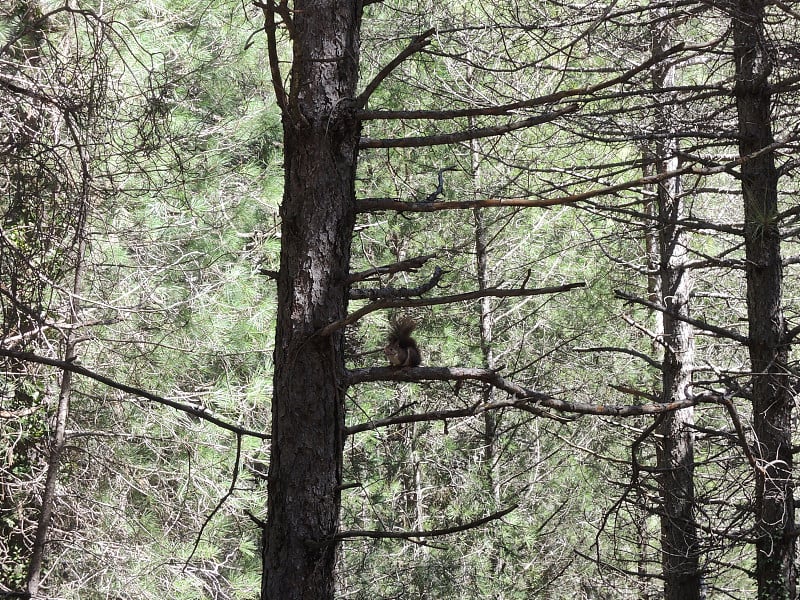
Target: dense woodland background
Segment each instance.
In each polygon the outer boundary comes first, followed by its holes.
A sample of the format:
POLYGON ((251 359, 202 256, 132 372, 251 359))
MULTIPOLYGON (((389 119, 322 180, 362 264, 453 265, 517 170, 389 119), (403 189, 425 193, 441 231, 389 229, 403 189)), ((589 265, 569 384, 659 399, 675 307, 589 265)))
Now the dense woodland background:
POLYGON ((797 573, 793 481, 800 306, 797 186, 800 64, 800 7, 780 0, 519 1, 473 2, 290 0, 255 2, 10 0, 0 13, 0 597, 173 599, 334 598, 794 599, 797 573), (389 369, 382 351, 392 317, 415 317, 423 367, 389 369))

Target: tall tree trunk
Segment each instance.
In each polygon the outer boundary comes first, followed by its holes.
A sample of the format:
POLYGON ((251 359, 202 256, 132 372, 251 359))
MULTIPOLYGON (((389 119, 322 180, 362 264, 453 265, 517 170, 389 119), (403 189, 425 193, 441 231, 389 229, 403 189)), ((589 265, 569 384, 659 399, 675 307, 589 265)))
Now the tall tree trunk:
MULTIPOLYGON (((694 422, 693 407, 665 414, 660 427, 662 444, 659 454, 660 483, 662 500, 661 527, 661 545, 665 600, 694 600, 702 597, 702 580, 699 564, 697 528, 694 518, 694 442, 692 426, 694 422)), ((684 217, 681 179, 676 177, 659 182, 656 191, 660 285, 661 301, 668 311, 662 314, 662 331, 664 346, 662 366, 662 400, 669 403, 685 401, 691 393, 694 342, 692 326, 681 319, 689 316, 690 272, 686 269, 688 234, 678 221, 684 217)), ((674 41, 674 21, 665 8, 656 10, 661 17, 652 28, 652 54, 661 55, 674 41)), ((676 137, 666 134, 654 147, 656 173, 664 173, 678 168, 678 145, 676 137)), ((653 83, 656 90, 672 87, 675 83, 675 66, 670 63, 657 66, 653 73, 653 83)), ((675 129, 674 107, 667 103, 657 109, 657 127, 669 133, 675 129)))
MULTIPOLYGON (((500 490, 496 475, 496 457, 498 418, 494 411, 489 410, 484 412, 483 447, 483 461, 489 489, 495 502, 500 501, 500 490)), ((476 270, 478 289, 483 291, 489 287, 489 234, 483 208, 473 208, 476 270)), ((488 369, 495 369, 494 348, 494 311, 493 300, 489 295, 480 300, 479 307, 480 344, 483 366, 488 369)), ((473 199, 478 200, 481 196, 481 178, 479 140, 470 140, 470 162, 472 177, 473 199)), ((494 386, 486 384, 481 391, 481 399, 484 404, 491 404, 495 400, 494 386)), ((475 127, 474 118, 469 121, 471 127, 475 127)))
MULTIPOLYGON (((661 530, 662 561, 665 600, 689 600, 702 598, 702 580, 699 562, 697 527, 695 520, 693 408, 686 408, 665 414, 660 427, 662 443, 659 459, 660 481, 662 499, 661 530)), ((679 318, 689 316, 690 276, 684 265, 686 257, 686 232, 673 223, 682 216, 679 179, 674 179, 659 184, 658 197, 661 226, 660 236, 662 301, 668 312, 663 315, 664 358, 662 364, 662 400, 667 403, 686 401, 691 393, 694 342, 692 326, 679 318)), ((666 161, 657 167, 660 171, 670 161, 666 161)))
MULTIPOLYGON (((758 598, 763 599, 794 599, 796 583, 791 428, 791 412, 793 404, 786 367, 788 352, 787 331, 781 304, 783 278, 777 200, 778 175, 773 152, 764 152, 743 162, 741 172, 745 225, 747 297, 755 443, 754 450, 759 463, 756 473, 756 536, 758 598)), ((732 15, 736 80, 734 91, 738 113, 740 155, 747 157, 769 146, 774 141, 771 126, 771 93, 768 82, 773 60, 764 29, 764 0, 738 0, 732 15)))
POLYGON ((282 220, 282 242, 278 294, 271 455, 268 483, 268 514, 266 523, 262 589, 262 600, 333 599, 336 545, 331 540, 339 525, 346 379, 342 330, 323 337, 316 332, 345 316, 347 306, 350 245, 355 216, 354 196, 359 127, 353 112, 358 70, 361 2, 346 0, 297 0, 291 13, 293 57, 289 94, 282 99, 285 160, 285 190, 280 212, 282 220))

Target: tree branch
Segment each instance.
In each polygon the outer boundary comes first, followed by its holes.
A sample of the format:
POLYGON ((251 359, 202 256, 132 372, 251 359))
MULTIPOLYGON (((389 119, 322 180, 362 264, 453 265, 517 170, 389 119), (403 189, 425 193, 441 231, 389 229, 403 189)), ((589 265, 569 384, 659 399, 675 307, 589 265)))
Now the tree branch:
POLYGON ((288 98, 284 88, 283 79, 280 69, 277 47, 277 42, 275 34, 277 27, 275 20, 276 8, 273 0, 267 0, 264 2, 254 1, 255 6, 261 8, 265 18, 265 23, 264 28, 267 38, 267 50, 269 65, 273 88, 275 93, 276 101, 282 113, 286 113, 288 98))
POLYGON ((429 281, 415 288, 398 288, 390 287, 363 289, 351 289, 349 295, 350 299, 366 299, 393 298, 407 298, 413 296, 420 296, 435 287, 439 282, 444 274, 443 270, 437 266, 434 270, 433 274, 429 281))
MULTIPOLYGON (((524 401, 530 404, 560 412, 585 415, 627 417, 645 415, 655 415, 690 407, 697 405, 701 400, 697 398, 667 403, 660 402, 636 405, 617 405, 593 404, 566 401, 549 394, 535 391, 507 380, 491 369, 451 367, 417 367, 413 368, 375 367, 348 371, 348 381, 350 385, 368 382, 391 381, 419 382, 424 381, 452 381, 475 380, 490 384, 497 388, 510 394, 518 401, 524 401)), ((364 424, 351 427, 348 431, 362 431, 361 427, 370 428, 364 424)), ((491 402, 485 409, 492 408, 491 402)))
POLYGON ((33 353, 17 351, 0 348, 0 356, 3 356, 29 362, 51 366, 87 377, 114 389, 170 407, 213 424, 221 428, 239 435, 244 435, 264 439, 270 439, 270 435, 260 432, 246 429, 230 423, 215 415, 206 408, 200 405, 189 405, 167 399, 147 391, 125 384, 116 381, 69 361, 54 359, 37 355, 33 353))
POLYGON ((379 72, 356 99, 355 107, 359 109, 364 107, 373 93, 378 87, 390 74, 395 69, 407 58, 420 50, 430 43, 430 37, 436 32, 435 28, 431 28, 413 39, 406 48, 402 51, 379 72))
POLYGON ((558 103, 565 99, 592 95, 602 90, 627 81, 668 57, 681 51, 699 49, 700 47, 688 47, 683 42, 659 54, 651 57, 642 63, 618 76, 594 85, 560 91, 527 100, 496 106, 437 111, 429 110, 401 111, 362 111, 359 116, 363 120, 394 119, 406 120, 413 119, 442 120, 481 116, 498 116, 507 115, 520 110, 558 103))
POLYGON ((517 508, 517 504, 465 524, 438 529, 398 532, 377 531, 363 530, 350 530, 339 532, 333 536, 332 541, 338 541, 349 538, 364 537, 383 539, 399 539, 422 538, 442 536, 460 532, 476 528, 489 522, 503 517, 517 508))
POLYGON ((321 336, 327 336, 341 328, 356 322, 364 316, 381 309, 440 305, 445 304, 478 299, 485 297, 509 297, 530 296, 564 292, 576 288, 585 287, 585 282, 578 282, 563 285, 534 289, 525 288, 517 289, 488 288, 481 290, 448 296, 415 299, 405 298, 401 300, 387 299, 381 299, 367 305, 349 315, 345 318, 330 324, 317 333, 321 336))
POLYGON ((792 132, 779 141, 769 145, 747 156, 737 158, 724 164, 706 168, 696 164, 690 164, 674 170, 638 178, 576 194, 553 198, 493 198, 478 200, 447 202, 412 202, 390 198, 365 198, 356 200, 356 211, 360 213, 388 210, 403 212, 433 212, 442 210, 471 209, 489 207, 544 207, 573 204, 630 189, 653 185, 669 179, 688 174, 695 175, 712 175, 727 171, 748 161, 787 145, 797 137, 796 132, 792 132))
POLYGON ((579 107, 577 104, 571 104, 561 109, 526 119, 505 124, 481 128, 476 128, 453 133, 427 136, 379 139, 373 138, 362 138, 359 143, 359 149, 376 148, 423 147, 449 144, 502 135, 509 132, 549 122, 567 114, 577 111, 579 107))
POLYGON ((646 354, 629 348, 605 346, 601 346, 599 347, 577 347, 573 348, 573 351, 583 353, 606 352, 612 352, 626 354, 639 358, 655 369, 661 371, 663 367, 660 361, 655 360, 646 354))
POLYGON ((716 334, 724 338, 731 339, 740 343, 746 346, 750 343, 748 337, 727 329, 713 325, 701 320, 688 317, 684 317, 669 310, 661 304, 656 303, 628 294, 620 290, 615 290, 614 293, 617 298, 633 303, 638 304, 668 315, 675 319, 685 322, 696 327, 716 334))
POLYGON ((413 272, 422 267, 429 260, 436 257, 435 253, 408 259, 387 265, 376 267, 357 273, 351 274, 347 283, 352 284, 364 280, 375 275, 389 274, 401 271, 413 272))
POLYGON ((402 415, 395 415, 350 426, 345 428, 345 435, 353 435, 360 432, 373 430, 394 425, 448 420, 475 416, 493 410, 504 408, 516 408, 543 417, 555 419, 564 423, 573 419, 565 418, 550 414, 534 405, 527 399, 512 399, 496 401, 489 403, 477 403, 466 408, 432 411, 402 415))

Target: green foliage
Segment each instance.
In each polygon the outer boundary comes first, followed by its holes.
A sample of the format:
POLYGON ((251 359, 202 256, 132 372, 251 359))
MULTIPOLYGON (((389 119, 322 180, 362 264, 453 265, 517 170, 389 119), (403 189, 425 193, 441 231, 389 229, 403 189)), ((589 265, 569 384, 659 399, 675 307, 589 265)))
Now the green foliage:
MULTIPOLYGON (((279 204, 283 186, 281 118, 271 95, 258 7, 163 0, 144 3, 89 3, 105 23, 73 9, 61 11, 38 39, 29 22, 60 3, 43 3, 28 14, 22 1, 0 10, 3 82, 9 73, 75 109, 74 125, 85 135, 59 145, 68 128, 60 113, 37 113, 41 124, 0 131, 3 337, 28 336, 20 346, 55 357, 70 327, 80 330, 79 362, 102 375, 214 414, 248 429, 269 431, 276 304, 273 282, 260 273, 279 269, 279 204), (72 276, 81 256, 85 266, 80 323, 68 324, 72 276), (41 40, 42 80, 6 59, 30 52, 41 40), (89 234, 80 257, 76 237, 83 226, 89 234), (83 197, 92 200, 87 213, 74 207, 83 197)), ((503 408, 453 420, 436 415, 509 398, 473 382, 381 383, 349 388, 347 425, 398 420, 348 437, 343 472, 342 530, 426 532, 466 524, 513 505, 514 512, 471 530, 393 540, 356 537, 343 543, 339 573, 342 598, 656 598, 660 573, 658 441, 651 418, 576 417, 503 408), (402 418, 428 413, 429 419, 406 423, 402 418)), ((646 298, 652 295, 647 241, 665 227, 646 213, 656 188, 637 186, 545 208, 492 207, 475 211, 360 213, 353 242, 352 272, 433 254, 422 268, 367 279, 356 288, 420 288, 441 268, 442 282, 423 297, 463 294, 480 286, 528 290, 580 281, 586 286, 563 294, 522 296, 403 308, 421 322, 415 335, 427 366, 490 367, 526 387, 590 406, 636 405, 661 398, 661 370, 641 357, 661 360, 662 346, 651 310, 615 299, 615 288, 646 298), (487 240, 485 272, 476 261, 478 232, 487 240), (481 312, 492 316, 492 339, 481 339, 481 312)), ((236 465, 237 439, 199 418, 77 377, 45 582, 49 596, 63 598, 255 598, 260 587, 260 532, 255 520, 264 516, 269 444, 246 436, 236 465)), ((422 30, 438 27, 428 47, 399 64, 371 97, 366 110, 476 109, 590 86, 632 68, 648 57, 652 24, 662 21, 633 5, 403 2, 368 4, 362 39, 362 82, 368 82, 422 30)), ((437 174, 447 166, 439 202, 490 199, 554 200, 632 181, 649 169, 650 144, 668 137, 653 122, 660 108, 648 71, 622 84, 580 96, 580 109, 568 118, 484 140, 410 149, 364 150, 360 155, 356 197, 422 201, 436 191, 437 174)), ((748 574, 756 568, 745 538, 729 533, 751 531, 754 478, 735 425, 749 428, 747 350, 714 336, 697 334, 696 392, 725 393, 735 402, 736 415, 711 405, 696 409, 696 494, 707 580, 717 595, 752 595, 748 574)), ((22 588, 57 392, 55 371, 4 362, 0 409, 22 415, 0 421, 3 454, 0 520, 3 586, 22 588)), ((687 251, 698 268, 691 315, 745 334, 744 252, 737 231, 776 232, 782 217, 793 226, 793 183, 781 191, 782 213, 742 215, 726 166, 711 176, 686 176, 688 224, 701 224, 687 251)), ((731 152, 732 114, 726 89, 725 45, 684 64, 673 92, 686 131, 697 131, 681 156, 708 166, 731 152)), ((564 105, 551 101, 518 106, 502 116, 364 121, 364 137, 433 136, 518 120, 564 105)), ((389 312, 374 311, 347 329, 348 368, 382 366, 389 312)), ((685 15, 679 27, 687 42, 723 38, 719 15, 685 15)), ((794 318, 799 310, 790 281, 786 310, 794 318)), ((795 116, 781 114, 783 130, 793 131, 795 116)), ((27 98, 19 110, 44 110, 27 98)))

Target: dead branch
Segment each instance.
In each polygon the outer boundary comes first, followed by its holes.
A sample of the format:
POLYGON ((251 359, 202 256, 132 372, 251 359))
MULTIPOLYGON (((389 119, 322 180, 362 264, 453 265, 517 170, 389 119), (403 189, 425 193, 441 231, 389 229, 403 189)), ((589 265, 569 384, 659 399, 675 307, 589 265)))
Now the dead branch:
POLYGON ((347 283, 352 284, 364 280, 376 275, 381 275, 390 274, 402 271, 413 272, 422 267, 429 260, 437 256, 434 254, 431 254, 408 259, 387 265, 375 267, 358 273, 351 274, 347 283))
POLYGON ((270 435, 257 431, 246 429, 228 422, 213 413, 207 408, 201 405, 185 404, 159 396, 150 392, 116 381, 69 361, 54 359, 37 355, 33 353, 17 351, 0 348, 0 355, 19 360, 56 367, 64 371, 75 373, 94 380, 107 386, 147 400, 171 407, 175 409, 213 424, 221 428, 239 435, 244 435, 264 439, 270 439, 270 435))

